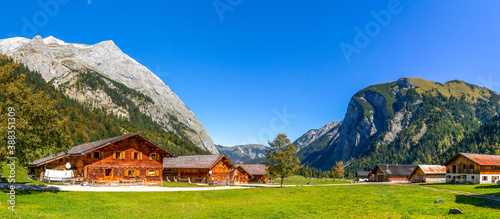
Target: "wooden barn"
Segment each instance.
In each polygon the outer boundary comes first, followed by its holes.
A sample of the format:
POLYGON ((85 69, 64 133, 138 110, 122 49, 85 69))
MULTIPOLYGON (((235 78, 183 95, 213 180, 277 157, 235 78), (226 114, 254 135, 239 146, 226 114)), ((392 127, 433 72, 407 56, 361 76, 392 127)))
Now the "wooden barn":
POLYGON ((459 153, 443 164, 446 168, 446 183, 461 183, 484 184, 498 183, 500 179, 500 156, 496 155, 475 154, 465 153, 459 153))
POLYGON ((408 178, 409 176, 416 167, 416 165, 409 165, 387 164, 379 164, 374 167, 374 169, 370 172, 372 173, 374 177, 374 181, 379 182, 408 182, 408 178))
POLYGON ((445 166, 437 165, 417 165, 417 166, 412 172, 409 178, 411 182, 420 183, 420 182, 433 183, 443 183, 445 182, 446 168, 445 166))
POLYGON ((270 180, 265 176, 266 172, 267 174, 268 168, 266 165, 260 164, 242 164, 238 165, 240 166, 246 171, 254 177, 250 182, 266 182, 270 180))
POLYGON ((217 185, 230 184, 235 184, 231 177, 231 170, 236 168, 234 164, 223 154, 216 154, 214 155, 193 155, 189 156, 167 157, 163 158, 163 164, 164 176, 170 181, 180 181, 185 180, 191 183, 205 183, 217 185))
POLYGON ((242 167, 239 165, 234 169, 232 170, 231 174, 232 178, 236 184, 242 184, 247 183, 252 181, 255 177, 249 173, 242 167))
POLYGON ((368 181, 369 179, 370 171, 357 171, 356 174, 356 180, 361 181, 368 181))
POLYGON ((46 171, 63 170, 69 170, 73 171, 72 178, 81 178, 90 181, 106 181, 133 180, 141 179, 145 182, 156 182, 161 185, 162 180, 163 158, 168 157, 173 157, 174 155, 155 143, 148 139, 138 133, 134 133, 82 144, 74 147, 65 152, 49 156, 33 161, 28 164, 29 168, 29 173, 42 180, 48 178, 44 176, 46 171))

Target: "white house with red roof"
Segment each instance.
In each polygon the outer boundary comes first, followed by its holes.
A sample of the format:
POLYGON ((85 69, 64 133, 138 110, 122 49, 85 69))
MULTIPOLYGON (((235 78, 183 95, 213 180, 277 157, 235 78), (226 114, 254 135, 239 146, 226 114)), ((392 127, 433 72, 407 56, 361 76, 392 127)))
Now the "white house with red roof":
POLYGON ((453 157, 443 164, 446 168, 446 183, 462 183, 481 184, 485 184, 500 183, 500 156, 496 155, 475 154, 465 153, 459 153, 453 157))

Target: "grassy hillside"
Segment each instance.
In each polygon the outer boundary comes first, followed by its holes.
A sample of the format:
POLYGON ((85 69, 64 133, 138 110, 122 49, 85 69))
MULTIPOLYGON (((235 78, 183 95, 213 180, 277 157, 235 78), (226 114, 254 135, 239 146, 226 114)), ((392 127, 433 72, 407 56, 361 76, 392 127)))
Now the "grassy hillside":
MULTIPOLYGON (((403 128, 392 142, 383 139, 389 131, 390 122, 386 124, 386 129, 381 132, 361 155, 350 160, 346 169, 348 173, 353 173, 358 170, 371 170, 376 163, 440 164, 457 152, 471 152, 492 153, 497 149, 494 143, 481 146, 490 140, 483 138, 480 142, 476 136, 489 131, 488 124, 500 111, 500 95, 491 90, 457 80, 447 82, 443 84, 416 78, 410 78, 416 87, 401 89, 395 82, 371 86, 357 93, 369 90, 379 93, 386 99, 387 109, 391 119, 395 117, 393 113, 401 111, 405 113, 402 120, 403 128), (475 130, 483 130, 479 133, 475 130), (476 139, 471 142, 470 138, 476 139), (459 144, 463 141, 468 143, 459 144)), ((374 107, 364 100, 357 100, 365 103, 362 108, 366 111, 374 107)), ((490 137, 498 140, 498 133, 491 133, 490 137)))

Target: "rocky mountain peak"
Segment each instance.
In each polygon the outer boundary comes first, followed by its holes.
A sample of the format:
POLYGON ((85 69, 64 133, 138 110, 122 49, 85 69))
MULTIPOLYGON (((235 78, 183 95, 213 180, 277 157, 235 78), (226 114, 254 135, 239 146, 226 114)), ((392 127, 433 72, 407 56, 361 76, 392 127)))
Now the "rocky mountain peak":
POLYGON ((50 44, 54 44, 63 45, 67 44, 65 42, 56 38, 52 36, 50 36, 48 37, 43 39, 43 43, 47 45, 50 44))
POLYGON ((399 88, 400 89, 404 89, 415 88, 415 81, 414 83, 411 79, 404 77, 399 79, 398 79, 396 83, 396 84, 399 88))
MULTIPOLYGON (((81 98, 81 101, 91 101, 93 105, 103 105, 102 100, 98 98, 90 100, 83 98, 78 92, 90 93, 98 91, 85 89, 74 89, 74 85, 82 74, 89 71, 94 71, 116 82, 123 84, 127 87, 137 91, 150 98, 152 102, 141 103, 139 108, 141 112, 149 116, 167 130, 178 134, 182 133, 197 146, 213 153, 219 153, 205 129, 193 113, 184 104, 174 92, 157 76, 148 69, 123 52, 113 41, 105 41, 92 45, 68 43, 51 36, 44 39, 40 36, 35 36, 32 40, 19 37, 0 40, 0 53, 6 54, 15 60, 24 64, 32 71, 38 71, 47 82, 52 81, 54 86, 59 87, 63 85, 69 88, 67 92, 71 93, 73 98, 81 98)), ((124 109, 113 108, 111 112, 122 111, 124 109)), ((96 95, 88 95, 84 97, 96 97, 96 95)), ((107 102, 106 106, 115 106, 107 102)))

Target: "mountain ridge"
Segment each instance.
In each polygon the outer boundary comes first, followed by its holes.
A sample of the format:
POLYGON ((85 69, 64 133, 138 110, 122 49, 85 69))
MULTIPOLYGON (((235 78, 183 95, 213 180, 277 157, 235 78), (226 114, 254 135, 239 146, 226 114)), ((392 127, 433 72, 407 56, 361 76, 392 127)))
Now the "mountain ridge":
MULTIPOLYGON (((396 81, 369 86, 355 93, 349 103, 345 116, 337 130, 338 136, 331 139, 320 147, 310 150, 309 155, 301 157, 302 162, 327 171, 336 161, 343 161, 352 166, 351 170, 372 165, 376 161, 364 159, 363 164, 359 164, 361 158, 370 157, 381 162, 410 163, 434 159, 454 143, 460 141, 467 133, 476 129, 482 124, 497 115, 499 111, 500 95, 494 91, 458 80, 452 80, 443 84, 417 78, 401 78, 396 81), (436 153, 429 158, 424 158, 431 153, 436 153), (389 151, 395 154, 389 156, 389 151)), ((319 145, 318 138, 307 145, 302 145, 303 150, 307 150, 313 145, 319 145)))
POLYGON ((45 80, 57 88, 64 90, 66 95, 94 106, 98 106, 118 115, 127 118, 127 113, 123 106, 115 103, 103 89, 97 89, 81 83, 81 76, 91 72, 96 73, 97 77, 108 82, 107 85, 98 84, 114 90, 112 80, 120 83, 150 98, 152 102, 130 98, 131 101, 138 105, 138 109, 143 113, 151 117, 168 131, 173 132, 180 136, 184 136, 199 147, 212 153, 219 153, 209 135, 192 111, 188 109, 176 94, 158 77, 145 67, 121 51, 119 47, 112 41, 105 41, 91 45, 67 43, 53 37, 42 39, 39 35, 30 40, 18 37, 0 40, 0 53, 5 53, 16 61, 24 64, 31 70, 39 72, 45 80))

